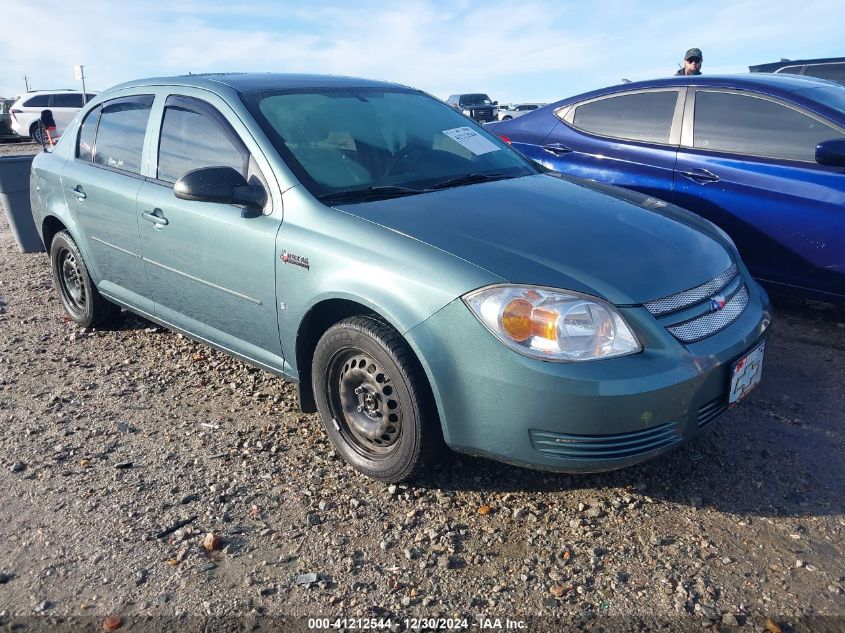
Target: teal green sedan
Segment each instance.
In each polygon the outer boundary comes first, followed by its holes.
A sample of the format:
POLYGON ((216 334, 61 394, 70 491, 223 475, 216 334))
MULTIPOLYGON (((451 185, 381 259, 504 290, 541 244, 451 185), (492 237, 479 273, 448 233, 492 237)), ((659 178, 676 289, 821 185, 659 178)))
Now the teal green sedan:
POLYGON ((69 317, 82 327, 104 327, 124 308, 297 383, 301 409, 318 414, 338 453, 357 470, 382 481, 408 480, 428 465, 442 446, 532 468, 571 472, 617 469, 653 457, 698 434, 759 383, 771 313, 767 295, 749 275, 729 237, 711 223, 664 202, 632 192, 548 172, 437 99, 409 87, 354 78, 271 74, 222 74, 150 79, 120 85, 97 96, 76 117, 53 151, 35 157, 30 181, 33 215, 50 256, 54 282, 69 317))

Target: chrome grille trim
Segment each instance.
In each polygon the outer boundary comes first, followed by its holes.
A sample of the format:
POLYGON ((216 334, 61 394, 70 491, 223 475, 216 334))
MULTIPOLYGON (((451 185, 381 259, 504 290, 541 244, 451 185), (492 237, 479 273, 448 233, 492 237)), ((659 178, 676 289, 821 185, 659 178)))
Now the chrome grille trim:
POLYGON ((666 329, 681 342, 688 343, 694 342, 709 336, 726 327, 740 316, 749 303, 749 296, 747 288, 744 283, 737 292, 730 298, 722 309, 714 312, 710 312, 698 317, 676 325, 668 326, 666 329))
POLYGON ((738 272, 737 266, 733 263, 728 269, 710 281, 691 289, 683 291, 645 303, 644 307, 654 316, 658 316, 679 310, 703 301, 724 288, 734 279, 738 272))

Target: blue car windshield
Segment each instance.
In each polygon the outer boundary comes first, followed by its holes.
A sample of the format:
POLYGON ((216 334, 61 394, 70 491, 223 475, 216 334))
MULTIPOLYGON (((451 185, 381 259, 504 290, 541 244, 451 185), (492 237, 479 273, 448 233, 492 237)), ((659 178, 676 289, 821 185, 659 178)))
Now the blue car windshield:
POLYGON ((314 88, 242 94, 245 104, 287 163, 313 195, 329 202, 332 198, 355 202, 380 196, 416 194, 429 189, 465 185, 488 180, 537 174, 540 170, 496 137, 443 103, 420 92, 407 89, 345 88, 314 88), (354 192, 367 192, 359 199, 354 199, 354 192))

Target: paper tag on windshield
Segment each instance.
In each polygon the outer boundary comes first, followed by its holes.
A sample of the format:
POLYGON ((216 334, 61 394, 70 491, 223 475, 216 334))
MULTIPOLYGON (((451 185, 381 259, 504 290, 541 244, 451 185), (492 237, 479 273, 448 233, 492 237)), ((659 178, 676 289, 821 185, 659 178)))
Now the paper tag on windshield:
POLYGON ((501 150, 494 143, 479 134, 474 130, 468 127, 453 128, 455 129, 444 130, 443 133, 476 155, 482 155, 491 152, 501 150))

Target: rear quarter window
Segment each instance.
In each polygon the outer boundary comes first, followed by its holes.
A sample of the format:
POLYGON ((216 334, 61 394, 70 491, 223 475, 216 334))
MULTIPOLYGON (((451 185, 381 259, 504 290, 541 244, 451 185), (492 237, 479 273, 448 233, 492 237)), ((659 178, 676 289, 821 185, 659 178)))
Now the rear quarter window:
POLYGON ((589 102, 576 107, 572 124, 575 128, 599 135, 638 141, 660 143, 669 143, 671 128, 679 91, 670 90, 618 95, 589 102))
POLYGON ((37 95, 27 100, 23 103, 23 107, 46 107, 49 105, 49 101, 50 95, 37 95))

